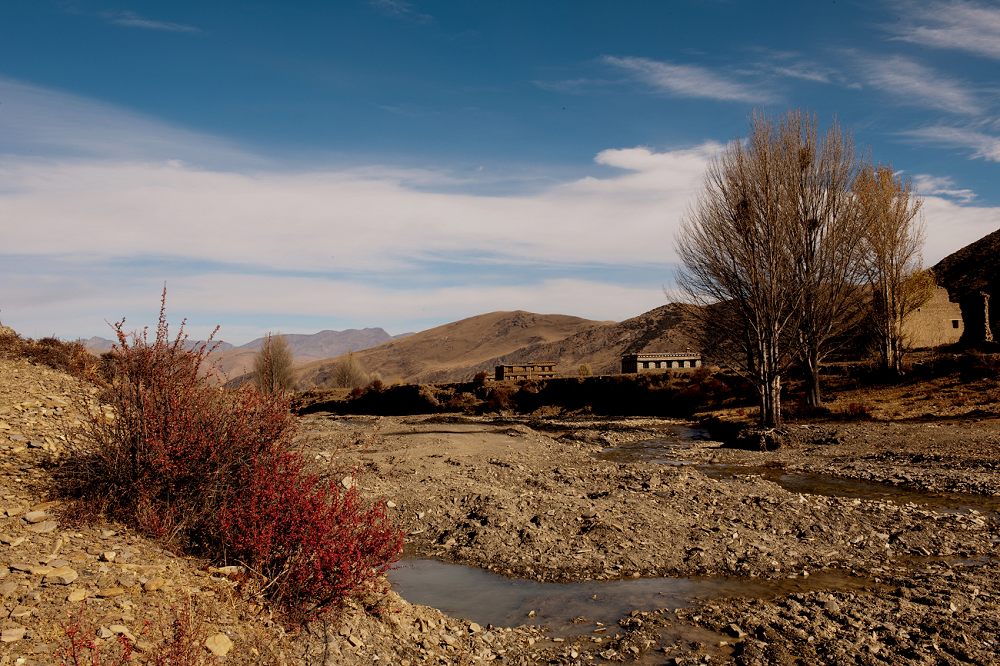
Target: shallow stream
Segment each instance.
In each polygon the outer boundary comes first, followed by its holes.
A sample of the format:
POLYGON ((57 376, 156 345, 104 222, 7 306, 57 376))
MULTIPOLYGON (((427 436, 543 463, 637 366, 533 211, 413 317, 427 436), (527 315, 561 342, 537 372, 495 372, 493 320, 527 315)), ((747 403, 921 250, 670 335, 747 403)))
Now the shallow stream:
POLYGON ((808 472, 789 472, 778 466, 760 466, 723 463, 696 463, 684 459, 680 452, 696 441, 707 439, 707 433, 698 429, 675 426, 667 436, 607 448, 600 455, 602 459, 618 462, 645 462, 676 466, 690 466, 711 478, 724 480, 753 475, 760 476, 791 492, 848 498, 886 500, 901 504, 911 503, 928 506, 942 512, 966 512, 971 508, 983 513, 1000 512, 1000 498, 968 493, 935 493, 903 488, 889 484, 808 472))
MULTIPOLYGON (((812 576, 771 580, 743 578, 650 578, 629 580, 550 583, 504 577, 479 568, 426 559, 403 559, 388 576, 393 588, 408 601, 437 608, 449 615, 472 620, 482 625, 505 626, 532 624, 548 626, 554 636, 588 633, 606 624, 613 633, 618 620, 633 610, 672 609, 719 597, 772 598, 805 591, 849 591, 873 586, 873 582, 838 571, 817 571, 812 576)), ((599 457, 618 462, 643 462, 667 465, 690 465, 712 478, 723 480, 756 474, 792 492, 930 505, 936 510, 962 512, 973 509, 986 513, 1000 510, 1000 499, 976 495, 924 493, 884 484, 812 473, 794 473, 775 467, 686 462, 681 451, 709 438, 705 431, 677 425, 664 437, 607 448, 599 457)))
POLYGON ((616 625, 618 620, 633 610, 671 609, 688 606, 699 600, 737 596, 758 598, 773 597, 812 590, 855 590, 871 585, 869 581, 836 571, 820 571, 810 576, 772 580, 733 578, 651 578, 611 581, 591 581, 571 583, 548 583, 504 577, 479 568, 427 559, 402 560, 388 576, 393 589, 410 602, 434 607, 449 615, 472 620, 482 625, 511 626, 526 624, 546 625, 556 636, 590 632, 594 624, 616 625))

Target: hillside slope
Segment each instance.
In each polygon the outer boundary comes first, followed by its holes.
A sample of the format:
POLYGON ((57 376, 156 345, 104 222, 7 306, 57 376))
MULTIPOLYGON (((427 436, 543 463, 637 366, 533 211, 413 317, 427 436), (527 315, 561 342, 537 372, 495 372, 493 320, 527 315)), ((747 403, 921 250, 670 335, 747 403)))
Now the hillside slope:
MULTIPOLYGON (((480 315, 443 325, 355 353, 355 357, 368 372, 377 372, 388 381, 426 382, 468 379, 475 371, 469 369, 490 366, 496 358, 503 358, 527 346, 553 343, 591 328, 601 328, 612 324, 565 315, 539 314, 522 311, 501 311, 480 315)), ((309 364, 298 370, 299 385, 304 388, 327 386, 339 359, 333 358, 309 364)))
MULTIPOLYGON (((683 351, 697 348, 693 319, 682 304, 669 304, 619 323, 591 321, 563 315, 537 315, 525 312, 497 312, 470 318, 418 333, 404 340, 396 341, 354 354, 368 372, 376 371, 387 380, 421 383, 465 381, 481 370, 492 374, 496 364, 553 361, 561 374, 575 375, 582 364, 589 364, 592 374, 609 374, 619 372, 622 353, 683 351)), ((329 359, 302 367, 298 378, 303 389, 326 386, 339 359, 329 359)))

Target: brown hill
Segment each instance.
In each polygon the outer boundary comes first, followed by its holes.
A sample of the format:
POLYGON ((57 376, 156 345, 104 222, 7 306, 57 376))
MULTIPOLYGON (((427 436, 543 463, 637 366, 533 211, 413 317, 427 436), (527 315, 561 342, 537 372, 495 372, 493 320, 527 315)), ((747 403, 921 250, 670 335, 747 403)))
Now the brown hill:
MULTIPOLYGON (((622 354, 645 352, 677 352, 697 349, 694 319, 686 312, 689 306, 673 303, 655 309, 624 321, 590 328, 556 342, 529 345, 502 358, 503 363, 521 363, 539 359, 555 361, 559 372, 565 375, 578 374, 581 365, 587 365, 592 374, 614 374, 620 372, 622 354)), ((502 359, 490 359, 484 366, 467 370, 469 376, 479 370, 491 371, 502 359)), ((458 380, 457 376, 447 380, 458 380)))
MULTIPOLYGON (((355 353, 355 357, 368 372, 377 372, 388 381, 421 382, 449 381, 455 379, 468 379, 476 371, 469 369, 489 366, 495 359, 504 357, 530 345, 542 345, 559 341, 589 328, 606 326, 611 324, 564 315, 538 314, 523 311, 487 313, 440 326, 355 353)), ((306 388, 326 386, 339 359, 335 358, 308 364, 298 372, 300 386, 306 388)))
MULTIPOLYGON (((581 364, 588 364, 593 374, 616 374, 620 368, 620 357, 623 353, 683 351, 696 348, 693 320, 681 304, 670 304, 619 323, 599 322, 561 315, 538 315, 522 311, 490 313, 435 328, 355 354, 366 370, 376 371, 385 379, 416 383, 465 381, 480 371, 492 372, 498 363, 519 363, 542 360, 555 362, 561 374, 576 375, 581 364)), ((307 388, 326 386, 339 359, 330 359, 302 367, 299 377, 300 387, 307 388)))

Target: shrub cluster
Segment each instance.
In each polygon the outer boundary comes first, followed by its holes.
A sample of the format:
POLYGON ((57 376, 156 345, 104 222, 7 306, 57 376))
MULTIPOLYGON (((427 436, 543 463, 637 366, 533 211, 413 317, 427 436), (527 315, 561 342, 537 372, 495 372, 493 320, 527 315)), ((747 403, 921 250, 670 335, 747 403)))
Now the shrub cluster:
POLYGON ((313 615, 334 607, 357 586, 384 573, 401 550, 402 536, 389 520, 382 505, 366 505, 354 487, 343 489, 332 480, 309 471, 303 456, 290 447, 295 424, 282 393, 263 393, 250 384, 231 391, 214 385, 203 368, 210 344, 189 348, 183 330, 171 341, 162 307, 154 338, 124 333, 122 321, 116 325, 118 343, 111 354, 111 378, 98 396, 105 407, 94 409, 61 472, 66 489, 85 504, 151 535, 220 561, 243 564, 260 582, 260 589, 291 612, 313 615))
POLYGON ((347 399, 334 399, 320 391, 299 395, 296 407, 301 414, 323 411, 338 413, 395 415, 436 413, 446 411, 459 411, 478 414, 496 412, 536 413, 542 412, 573 413, 690 417, 699 410, 750 403, 753 398, 751 385, 736 376, 698 370, 674 376, 668 373, 612 376, 564 377, 541 381, 503 382, 486 382, 484 376, 477 375, 471 382, 445 385, 400 385, 352 392, 347 399))
POLYGON ((80 342, 65 342, 53 337, 48 337, 35 340, 23 338, 7 327, 0 327, 0 358, 23 359, 53 368, 81 378, 92 379, 98 375, 99 359, 88 351, 80 342))

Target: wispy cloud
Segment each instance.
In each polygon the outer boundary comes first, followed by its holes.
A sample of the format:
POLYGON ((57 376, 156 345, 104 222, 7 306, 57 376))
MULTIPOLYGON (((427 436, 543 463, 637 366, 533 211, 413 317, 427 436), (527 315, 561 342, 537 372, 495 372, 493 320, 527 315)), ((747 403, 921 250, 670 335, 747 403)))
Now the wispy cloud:
POLYGON ((132 11, 110 11, 101 13, 102 18, 114 25, 125 27, 150 30, 185 33, 196 33, 201 32, 200 28, 190 25, 166 21, 157 20, 144 17, 132 11))
POLYGON ((183 160, 201 165, 220 166, 227 165, 260 166, 260 158, 223 139, 172 126, 168 124, 119 107, 71 94, 0 77, 0 153, 40 156, 57 154, 61 157, 92 158, 123 160, 183 160))
POLYGON ((975 129, 939 125, 903 131, 900 134, 920 142, 959 148, 971 151, 972 157, 991 161, 1000 162, 1000 137, 987 134, 975 129))
POLYGON ((869 85, 897 99, 901 103, 966 115, 976 115, 982 113, 983 108, 972 92, 953 78, 941 75, 934 70, 902 56, 866 56, 859 59, 859 70, 869 85))
POLYGON ((411 2, 407 0, 369 0, 369 4, 383 14, 390 17, 422 24, 430 23, 434 20, 432 16, 417 10, 411 2))
POLYGON ((952 199, 964 204, 972 202, 976 197, 976 193, 970 189, 958 187, 953 178, 946 176, 936 176, 925 174, 916 174, 913 179, 914 188, 918 194, 925 196, 938 196, 952 199))
POLYGON ((603 61, 608 64, 624 70, 643 83, 657 91, 681 97, 744 102, 755 104, 767 103, 775 100, 772 95, 754 86, 727 78, 709 69, 692 65, 686 65, 635 57, 604 56, 603 61))
POLYGON ((959 0, 947 2, 899 2, 900 21, 888 28, 900 40, 932 47, 964 51, 991 58, 1000 59, 1000 6, 959 0))

